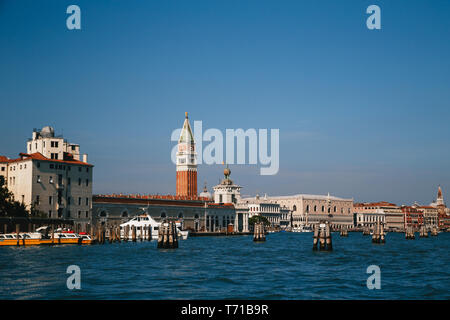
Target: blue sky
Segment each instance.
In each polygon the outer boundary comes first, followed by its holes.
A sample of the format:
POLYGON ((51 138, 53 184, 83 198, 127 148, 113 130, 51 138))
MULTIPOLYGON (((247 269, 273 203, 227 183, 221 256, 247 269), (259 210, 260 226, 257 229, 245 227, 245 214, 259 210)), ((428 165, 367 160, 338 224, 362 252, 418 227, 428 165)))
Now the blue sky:
MULTIPOLYGON (((361 201, 390 201, 401 204, 415 201, 426 204, 435 198, 438 183, 442 186, 446 197, 450 197, 449 125, 450 115, 450 37, 449 1, 251 1, 247 0, 233 1, 45 1, 0 0, 0 105, 1 111, 0 154, 12 157, 25 150, 25 142, 34 128, 51 125, 70 141, 78 143, 94 165, 94 193, 175 193, 175 169, 170 159, 172 130, 182 125, 185 110, 189 112, 191 121, 202 120, 204 129, 280 128, 280 170, 276 176, 260 176, 258 166, 231 166, 233 181, 243 186, 243 195, 266 194, 273 195, 303 193, 333 194, 361 201), (66 28, 66 7, 72 4, 80 5, 82 30, 71 31, 66 28), (366 29, 366 8, 372 4, 380 5, 382 30, 366 29)), ((206 181, 211 188, 222 176, 222 165, 200 165, 199 170, 199 187, 206 181)))

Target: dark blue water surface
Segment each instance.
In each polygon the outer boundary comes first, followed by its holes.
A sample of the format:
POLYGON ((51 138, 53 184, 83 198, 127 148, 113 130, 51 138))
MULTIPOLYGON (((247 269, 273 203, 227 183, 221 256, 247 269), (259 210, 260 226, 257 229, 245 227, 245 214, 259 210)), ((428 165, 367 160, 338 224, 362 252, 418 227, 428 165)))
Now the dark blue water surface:
POLYGON ((87 246, 70 245, 49 247, 0 247, 0 299, 450 299, 450 233, 443 233, 436 237, 406 241, 403 234, 388 233, 386 245, 371 244, 371 238, 358 233, 350 233, 347 239, 333 233, 333 252, 312 252, 312 233, 269 233, 266 243, 254 243, 251 236, 215 237, 192 237, 180 243, 180 247, 175 250, 156 249, 156 242, 123 243, 87 246), (81 270, 81 290, 69 290, 66 285, 67 276, 66 270, 69 265, 78 265, 81 270), (381 270, 381 290, 369 290, 365 284, 369 276, 366 272, 368 265, 378 265, 381 270))

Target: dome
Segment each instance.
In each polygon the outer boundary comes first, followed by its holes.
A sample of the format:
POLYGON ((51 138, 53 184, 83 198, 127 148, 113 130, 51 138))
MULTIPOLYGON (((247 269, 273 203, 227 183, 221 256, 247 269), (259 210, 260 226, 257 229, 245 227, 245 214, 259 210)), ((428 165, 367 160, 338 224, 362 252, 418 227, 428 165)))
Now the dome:
POLYGON ((44 137, 54 137, 54 128, 50 126, 46 126, 41 129, 40 135, 44 137))
POLYGON ((231 172, 231 171, 228 167, 224 169, 224 174, 226 177, 230 176, 231 172))
POLYGON ((199 196, 199 197, 212 198, 211 192, 210 194, 208 191, 206 186, 206 182, 203 190, 204 191, 200 193, 199 196))

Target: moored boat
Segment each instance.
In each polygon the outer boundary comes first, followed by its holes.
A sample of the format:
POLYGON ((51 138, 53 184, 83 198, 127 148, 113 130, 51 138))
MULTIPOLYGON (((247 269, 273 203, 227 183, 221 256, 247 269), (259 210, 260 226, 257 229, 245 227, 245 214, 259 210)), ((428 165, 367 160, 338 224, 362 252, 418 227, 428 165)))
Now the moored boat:
MULTIPOLYGON (((147 213, 139 215, 124 223, 120 225, 120 230, 121 238, 125 239, 126 235, 125 229, 127 226, 129 227, 128 240, 132 240, 132 227, 136 227, 136 237, 137 239, 141 238, 141 231, 142 233, 142 238, 146 237, 145 236, 146 228, 150 227, 151 233, 151 240, 158 240, 158 234, 161 223, 156 221, 147 213)), ((177 221, 176 224, 178 235, 179 238, 185 240, 188 238, 189 230, 181 230, 181 222, 177 221)))

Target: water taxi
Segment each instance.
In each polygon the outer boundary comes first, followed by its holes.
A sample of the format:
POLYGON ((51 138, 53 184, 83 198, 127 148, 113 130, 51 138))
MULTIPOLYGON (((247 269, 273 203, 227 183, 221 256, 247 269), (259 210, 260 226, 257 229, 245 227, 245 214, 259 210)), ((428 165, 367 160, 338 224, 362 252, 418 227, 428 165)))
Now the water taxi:
POLYGON ((94 244, 95 240, 87 233, 83 232, 81 232, 78 234, 81 239, 81 244, 94 244))
POLYGON ((8 234, 0 234, 0 246, 15 246, 36 245, 40 245, 41 235, 40 233, 10 233, 8 234))
MULTIPOLYGON (((141 230, 144 230, 141 238, 145 238, 145 229, 140 229, 146 227, 151 227, 151 240, 158 240, 158 234, 161 223, 156 221, 147 213, 144 214, 140 215, 133 218, 127 222, 120 225, 120 230, 121 238, 124 239, 125 237, 125 227, 129 226, 128 240, 132 240, 132 233, 131 231, 133 226, 136 227, 136 237, 138 240, 141 236, 141 230)), ((188 230, 181 230, 181 222, 177 221, 176 224, 179 239, 187 240, 189 232, 188 230)))
POLYGON ((71 230, 67 230, 57 229, 53 234, 53 238, 48 233, 48 226, 37 228, 36 232, 24 232, 18 233, 0 234, 0 246, 18 246, 41 245, 70 244, 93 244, 94 242, 91 236, 85 233, 77 234, 71 230))

